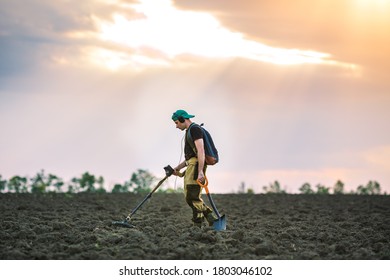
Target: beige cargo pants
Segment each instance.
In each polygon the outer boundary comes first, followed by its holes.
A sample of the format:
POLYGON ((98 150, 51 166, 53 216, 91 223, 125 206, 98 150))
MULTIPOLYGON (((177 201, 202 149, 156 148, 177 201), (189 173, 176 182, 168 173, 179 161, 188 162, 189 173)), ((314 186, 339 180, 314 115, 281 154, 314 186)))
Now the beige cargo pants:
MULTIPOLYGON (((205 204, 201 197, 202 193, 202 188, 198 185, 197 181, 198 173, 198 162, 197 158, 193 157, 187 161, 187 168, 184 175, 184 190, 185 198, 187 203, 193 211, 193 216, 192 220, 196 226, 201 226, 205 217, 210 225, 212 225, 216 217, 213 213, 212 209, 205 204)), ((204 171, 205 175, 207 167, 205 164, 204 171)))

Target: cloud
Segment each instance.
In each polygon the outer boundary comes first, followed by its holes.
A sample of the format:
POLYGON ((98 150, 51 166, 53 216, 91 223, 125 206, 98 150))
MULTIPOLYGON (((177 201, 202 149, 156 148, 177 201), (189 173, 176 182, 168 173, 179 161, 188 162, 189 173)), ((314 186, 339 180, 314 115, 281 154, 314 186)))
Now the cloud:
MULTIPOLYGON (((312 50, 301 50, 297 48, 286 49, 281 47, 272 47, 257 41, 245 39, 242 33, 232 31, 222 25, 217 18, 208 13, 180 10, 176 8, 171 0, 159 1, 158 6, 154 1, 140 0, 138 4, 128 6, 144 16, 134 19, 122 14, 116 13, 112 22, 106 22, 96 18, 97 24, 100 25, 101 39, 131 48, 137 54, 138 64, 145 60, 146 66, 153 64, 153 58, 149 57, 141 50, 150 48, 161 52, 160 58, 155 60, 157 65, 163 65, 163 58, 168 62, 179 55, 188 54, 215 59, 239 57, 252 60, 278 64, 302 64, 306 63, 327 64, 348 68, 352 71, 358 70, 356 65, 336 61, 331 59, 329 54, 319 52, 312 50)), ((119 52, 117 60, 133 59, 131 56, 126 57, 119 52)), ((119 65, 118 61, 110 64, 119 65)))
POLYGON ((288 48, 267 45, 258 40, 251 40, 244 36, 245 33, 231 30, 223 25, 216 17, 209 13, 177 9, 170 0, 159 1, 158 6, 149 0, 135 1, 92 1, 57 3, 34 0, 27 9, 20 1, 6 3, 2 12, 4 16, 1 22, 3 29, 0 38, 12 42, 4 55, 9 62, 1 72, 13 71, 11 65, 19 65, 27 70, 43 64, 59 64, 76 66, 83 65, 93 67, 100 65, 114 71, 120 68, 133 69, 147 68, 152 66, 163 67, 193 64, 194 59, 187 59, 194 56, 216 59, 228 59, 240 57, 246 59, 281 64, 297 64, 304 63, 327 64, 346 68, 351 73, 360 71, 356 64, 337 61, 328 54, 310 49, 300 49, 299 45, 288 48))
MULTIPOLYGON (((136 168, 146 168, 158 176, 166 164, 177 164, 180 156, 182 133, 176 129, 170 118, 173 111, 182 108, 196 115, 195 122, 204 123, 213 135, 221 154, 221 163, 208 171, 217 191, 236 187, 244 180, 260 188, 275 179, 293 188, 308 180, 332 185, 338 179, 363 185, 367 178, 389 181, 381 156, 382 150, 374 147, 387 147, 390 142, 387 126, 389 97, 388 80, 373 83, 369 78, 375 73, 367 68, 373 57, 386 58, 381 52, 385 47, 379 46, 376 54, 370 48, 364 53, 364 44, 352 49, 351 44, 360 38, 356 31, 349 37, 343 32, 332 33, 330 27, 337 24, 329 22, 329 29, 316 33, 317 28, 325 28, 325 15, 317 14, 319 23, 311 26, 315 17, 302 8, 302 1, 295 7, 289 7, 288 2, 238 1, 191 1, 159 1, 172 16, 170 21, 160 23, 161 27, 172 25, 171 30, 158 32, 156 21, 159 17, 156 11, 138 5, 140 1, 28 1, 5 1, 0 12, 0 43, 2 47, 0 73, 0 125, 4 136, 0 140, 0 168, 3 176, 36 172, 42 168, 66 178, 88 171, 102 175, 110 181, 123 182, 136 168), (289 56, 292 49, 298 50, 292 57, 303 56, 306 50, 315 50, 315 54, 331 54, 320 58, 319 63, 303 63, 286 66, 267 61, 280 53, 289 56), (119 34, 137 35, 136 24, 162 36, 157 39, 139 35, 138 40, 131 41, 119 34), (118 30, 115 40, 102 37, 102 26, 108 30, 118 30), (217 44, 224 41, 226 53, 206 46, 205 41, 217 44), (362 65, 361 71, 352 70, 343 64, 333 64, 337 61, 362 65), (175 39, 178 34, 186 42, 164 42, 168 38, 175 39), (193 27, 187 19, 206 19, 193 27), (179 28, 192 28, 192 37, 179 28), (213 36, 205 34, 208 26, 213 36)), ((383 32, 373 31, 379 43, 383 32)), ((388 74, 378 65, 379 76, 388 74)), ((336 11, 330 18, 339 20, 340 16, 336 11)), ((320 1, 327 12, 332 8, 320 1)))
POLYGON ((93 34, 96 30, 96 26, 94 25, 93 16, 97 16, 102 19, 106 19, 110 18, 113 11, 120 11, 122 7, 103 1, 99 1, 87 0, 82 2, 73 0, 69 1, 56 2, 44 0, 32 0, 27 2, 18 0, 19 1, 3 1, 0 13, 0 42, 2 47, 2 51, 0 55, 1 61, 6 62, 1 64, 0 71, 2 77, 10 75, 14 75, 17 71, 21 74, 29 73, 44 65, 49 66, 59 62, 70 61, 77 61, 81 55, 86 43, 92 45, 97 42, 90 38, 85 39, 73 38, 67 34, 93 34))
POLYGON ((373 81, 382 83, 390 78, 386 69, 390 69, 390 38, 388 34, 388 26, 390 26, 390 5, 388 1, 352 1, 346 0, 336 1, 318 0, 320 1, 300 0, 292 2, 285 0, 267 1, 247 0, 244 5, 240 2, 233 0, 224 1, 223 6, 217 1, 198 0, 200 1, 182 0, 177 2, 178 8, 202 11, 206 11, 214 16, 227 28, 233 31, 238 31, 251 40, 263 42, 270 46, 276 47, 281 46, 285 48, 312 49, 318 52, 330 54, 334 60, 360 66, 365 76, 373 81))

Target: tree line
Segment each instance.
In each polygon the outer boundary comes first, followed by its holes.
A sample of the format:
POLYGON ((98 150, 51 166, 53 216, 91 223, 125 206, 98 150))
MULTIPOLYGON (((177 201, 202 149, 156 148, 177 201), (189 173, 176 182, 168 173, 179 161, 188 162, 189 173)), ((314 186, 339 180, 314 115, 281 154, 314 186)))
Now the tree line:
MULTIPOLYGON (((96 176, 85 171, 80 177, 74 177, 68 182, 66 182, 61 178, 50 173, 46 174, 45 170, 42 170, 32 177, 13 176, 9 180, 3 179, 2 175, 0 175, 0 192, 23 193, 46 193, 50 192, 65 193, 92 192, 99 193, 104 193, 108 192, 104 185, 105 185, 105 179, 101 176, 96 176)), ((133 172, 129 179, 122 184, 115 184, 110 192, 114 193, 128 192, 137 193, 146 193, 150 192, 157 178, 148 171, 143 169, 139 169, 135 172, 133 172)), ((175 190, 168 188, 167 190, 159 189, 160 192, 175 192, 175 190)))
MULTIPOLYGON (((104 193, 108 192, 105 186, 105 179, 101 176, 96 176, 85 171, 80 177, 74 177, 68 182, 57 176, 50 173, 48 174, 43 169, 32 177, 13 176, 8 180, 4 179, 0 174, 0 192, 23 193, 38 193, 59 192, 70 193, 87 192, 104 193)), ((321 184, 318 184, 313 187, 308 183, 304 183, 299 189, 300 194, 332 194, 336 195, 343 194, 376 195, 386 195, 386 192, 382 193, 380 184, 376 181, 370 181, 365 185, 359 185, 356 190, 347 192, 345 189, 345 185, 342 181, 338 180, 331 188, 321 184)), ((148 171, 144 169, 139 169, 132 173, 129 179, 122 184, 115 184, 110 192, 115 193, 124 193, 128 192, 137 193, 149 193, 158 179, 148 171)), ((283 189, 278 181, 274 181, 268 185, 262 187, 263 193, 270 193, 283 194, 288 193, 283 189)), ((238 193, 254 193, 253 188, 247 188, 243 181, 238 188, 238 193)), ((181 191, 180 189, 176 190, 168 187, 168 188, 161 188, 157 191, 169 193, 181 191)))
MULTIPOLYGON (((378 195, 382 194, 386 195, 386 193, 382 193, 380 184, 376 181, 371 180, 365 185, 359 185, 356 190, 354 190, 347 192, 345 189, 345 184, 341 180, 337 180, 337 181, 332 187, 328 187, 322 184, 318 184, 313 188, 310 183, 305 183, 299 188, 300 194, 332 194, 336 195, 345 194, 373 195, 378 195)), ((267 186, 263 186, 263 191, 266 193, 285 193, 287 192, 283 189, 278 181, 275 181, 267 186)))

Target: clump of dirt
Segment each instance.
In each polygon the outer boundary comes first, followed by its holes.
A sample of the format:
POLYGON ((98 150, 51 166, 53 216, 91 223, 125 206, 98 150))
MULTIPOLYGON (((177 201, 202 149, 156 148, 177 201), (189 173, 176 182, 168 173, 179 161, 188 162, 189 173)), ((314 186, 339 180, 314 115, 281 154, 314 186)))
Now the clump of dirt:
POLYGON ((63 194, 0 194, 1 223, 0 228, 0 259, 140 259, 335 259, 390 259, 390 196, 328 195, 280 195, 226 194, 214 195, 214 199, 220 211, 227 216, 227 230, 218 232, 207 226, 203 228, 193 227, 191 221, 191 211, 185 202, 182 194, 155 194, 133 217, 132 223, 135 228, 125 228, 112 226, 111 222, 115 220, 123 220, 127 215, 144 197, 132 194, 102 194, 80 193, 71 195, 63 194))

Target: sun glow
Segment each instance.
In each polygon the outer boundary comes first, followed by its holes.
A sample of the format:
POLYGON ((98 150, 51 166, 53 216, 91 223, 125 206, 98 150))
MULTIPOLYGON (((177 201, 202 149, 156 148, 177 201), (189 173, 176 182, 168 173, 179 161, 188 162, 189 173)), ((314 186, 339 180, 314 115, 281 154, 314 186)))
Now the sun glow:
POLYGON ((162 67, 169 65, 165 60, 149 57, 145 55, 139 54, 131 54, 126 52, 110 50, 96 47, 97 48, 90 48, 86 51, 88 59, 93 64, 100 65, 104 65, 108 70, 116 71, 122 68, 129 67, 136 69, 140 69, 146 66, 151 65, 158 65, 162 67))
POLYGON ((358 5, 367 6, 385 6, 390 4, 390 0, 352 0, 352 1, 357 3, 358 5))
POLYGON ((390 0, 350 0, 350 4, 353 9, 357 12, 360 17, 364 18, 368 18, 377 20, 379 18, 384 17, 388 19, 390 15, 389 13, 390 11, 390 0))
MULTIPOLYGON (((114 14, 112 22, 96 20, 100 30, 99 37, 106 42, 114 43, 122 47, 126 47, 128 51, 140 54, 145 58, 145 66, 156 65, 168 65, 177 57, 181 55, 189 55, 216 59, 233 58, 238 57, 270 63, 287 65, 308 63, 315 64, 330 64, 344 67, 346 64, 331 60, 329 54, 322 53, 311 50, 287 49, 268 46, 264 44, 246 39, 242 33, 234 32, 226 28, 212 15, 204 12, 197 12, 180 10, 176 8, 171 0, 161 0, 157 1, 147 0, 140 0, 138 4, 128 4, 127 7, 140 15, 134 19, 129 19, 122 14, 114 14), (149 57, 150 52, 154 53, 153 57, 149 57)), ((104 55, 103 63, 107 63, 109 69, 120 68, 124 59, 122 54, 118 59, 111 55, 104 55)), ((138 64, 143 64, 142 59, 138 64)), ((131 55, 131 59, 136 58, 131 55)))

